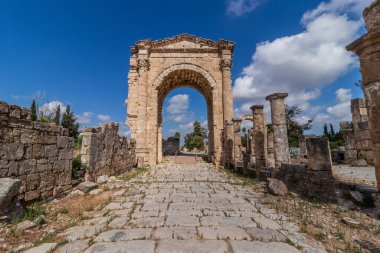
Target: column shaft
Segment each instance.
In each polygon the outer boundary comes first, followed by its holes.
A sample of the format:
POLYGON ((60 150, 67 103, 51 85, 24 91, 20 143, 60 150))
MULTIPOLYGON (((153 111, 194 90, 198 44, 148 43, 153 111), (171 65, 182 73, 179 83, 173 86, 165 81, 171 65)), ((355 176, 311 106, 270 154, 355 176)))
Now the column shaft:
POLYGON ((285 109, 285 105, 284 100, 288 95, 287 93, 276 93, 269 96, 265 99, 270 101, 271 109, 271 114, 273 133, 274 150, 275 158, 275 167, 276 169, 280 168, 282 163, 290 161, 290 156, 288 140, 286 121, 285 109))

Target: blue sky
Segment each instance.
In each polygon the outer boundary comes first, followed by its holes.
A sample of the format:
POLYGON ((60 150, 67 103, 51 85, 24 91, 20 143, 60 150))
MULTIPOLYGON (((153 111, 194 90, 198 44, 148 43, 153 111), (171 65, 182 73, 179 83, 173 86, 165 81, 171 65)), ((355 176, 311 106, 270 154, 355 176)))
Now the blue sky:
MULTIPOLYGON (((191 1, 157 0, 124 1, 84 0, 23 0, 0 0, 0 100, 28 107, 36 94, 42 95, 41 103, 55 103, 70 104, 83 126, 94 125, 107 120, 125 123, 126 111, 124 101, 127 96, 127 75, 129 66, 130 48, 135 41, 148 38, 159 39, 185 33, 216 40, 223 38, 237 42, 232 71, 235 101, 235 116, 249 113, 249 105, 264 103, 263 97, 273 91, 286 91, 290 93, 288 104, 299 104, 305 112, 299 120, 315 119, 313 132, 320 133, 322 124, 326 121, 334 124, 350 118, 348 105, 350 98, 363 96, 361 90, 353 85, 360 77, 356 58, 344 50, 344 46, 365 32, 360 12, 372 0, 294 0, 290 1, 276 0, 236 0, 216 1, 195 0, 191 1)), ((183 88, 174 91, 165 99, 164 116, 164 135, 169 137, 175 129, 185 133, 189 124, 196 120, 203 122, 207 119, 204 97, 195 91, 183 88), (167 110, 172 98, 183 94, 188 106, 182 112, 185 116, 180 120, 167 110)), ((122 132, 127 134, 127 129, 122 127, 122 132)))

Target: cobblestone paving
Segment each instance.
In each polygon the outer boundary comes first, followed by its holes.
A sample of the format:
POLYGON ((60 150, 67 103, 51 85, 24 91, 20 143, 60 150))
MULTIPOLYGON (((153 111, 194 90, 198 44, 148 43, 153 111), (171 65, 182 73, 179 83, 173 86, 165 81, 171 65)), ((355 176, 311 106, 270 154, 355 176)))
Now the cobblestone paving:
POLYGON ((147 173, 128 182, 117 182, 110 186, 122 186, 125 190, 118 191, 112 201, 100 211, 89 212, 92 218, 84 221, 77 226, 69 228, 61 234, 66 240, 66 244, 58 246, 51 244, 38 246, 50 249, 55 247, 55 252, 80 252, 93 253, 114 252, 175 253, 232 252, 236 253, 255 252, 279 252, 283 253, 304 252, 325 252, 318 243, 299 233, 296 225, 288 221, 286 217, 277 214, 275 210, 259 204, 260 193, 253 191, 252 187, 229 175, 216 169, 211 165, 203 163, 196 164, 166 164, 157 166, 147 173))

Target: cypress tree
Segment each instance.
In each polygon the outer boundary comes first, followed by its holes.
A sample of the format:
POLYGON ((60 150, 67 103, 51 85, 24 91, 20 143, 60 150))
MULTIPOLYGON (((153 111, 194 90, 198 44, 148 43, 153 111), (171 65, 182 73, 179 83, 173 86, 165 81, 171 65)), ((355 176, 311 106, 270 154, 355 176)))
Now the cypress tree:
POLYGON ((56 126, 59 126, 60 124, 61 109, 60 105, 58 105, 56 110, 54 119, 53 121, 55 122, 56 126))
POLYGON ((31 107, 31 117, 32 121, 36 121, 37 119, 37 108, 35 99, 33 99, 31 107))
POLYGON ((77 138, 78 134, 79 134, 78 130, 79 128, 79 124, 77 123, 76 122, 77 119, 72 111, 69 105, 66 108, 66 110, 62 117, 62 120, 61 125, 66 128, 67 128, 69 132, 69 136, 72 137, 77 138))
POLYGON ((328 137, 330 140, 330 135, 328 129, 326 122, 323 129, 324 137, 328 137))
POLYGON ((330 122, 330 136, 333 140, 335 136, 335 132, 332 124, 330 122))

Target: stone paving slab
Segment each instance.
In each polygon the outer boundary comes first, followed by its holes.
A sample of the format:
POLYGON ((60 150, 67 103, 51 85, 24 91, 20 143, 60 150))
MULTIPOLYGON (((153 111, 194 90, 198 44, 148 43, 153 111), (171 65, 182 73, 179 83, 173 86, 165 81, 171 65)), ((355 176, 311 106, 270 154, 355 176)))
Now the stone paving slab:
MULTIPOLYGON (((203 163, 191 164, 174 164, 170 163, 156 166, 146 173, 127 182, 114 183, 111 187, 121 187, 112 200, 102 210, 85 212, 82 217, 88 217, 78 225, 67 229, 60 234, 62 239, 67 239, 67 243, 58 247, 54 252, 61 253, 66 252, 75 253, 79 252, 94 253, 137 253, 141 252, 148 253, 152 252, 159 253, 199 253, 208 252, 213 253, 224 252, 228 253, 263 252, 283 253, 308 252, 325 252, 324 248, 313 239, 301 234, 296 224, 288 221, 286 216, 277 214, 276 210, 260 203, 259 199, 262 194, 254 191, 249 185, 218 170, 212 165, 203 163), (300 245, 299 249, 292 245, 300 245)), ((34 247, 30 252, 39 252, 44 249, 34 247)))

